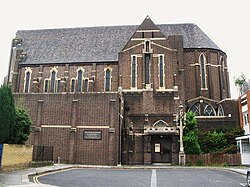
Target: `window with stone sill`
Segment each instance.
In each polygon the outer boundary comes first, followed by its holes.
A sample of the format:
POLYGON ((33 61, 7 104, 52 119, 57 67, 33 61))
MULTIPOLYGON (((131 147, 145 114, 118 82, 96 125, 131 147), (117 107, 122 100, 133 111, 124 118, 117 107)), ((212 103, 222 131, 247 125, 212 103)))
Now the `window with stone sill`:
POLYGON ((105 72, 105 91, 111 91, 111 72, 108 68, 105 72))
POLYGON ((88 92, 88 79, 85 79, 84 82, 84 90, 82 91, 87 92, 88 92))
POLYGON ((199 58, 200 67, 201 83, 201 87, 202 89, 206 89, 207 88, 206 81, 206 59, 204 54, 202 53, 199 58))
POLYGON ((24 92, 27 93, 29 92, 30 88, 30 80, 31 74, 28 70, 28 72, 26 72, 25 79, 25 87, 24 92))
POLYGON ((132 59, 132 67, 131 72, 132 70, 131 75, 132 73, 131 79, 132 77, 131 83, 131 87, 134 88, 136 87, 136 66, 137 68, 136 60, 136 56, 133 56, 132 59))
POLYGON ((75 84, 76 80, 74 79, 72 79, 71 82, 71 92, 75 92, 75 84))

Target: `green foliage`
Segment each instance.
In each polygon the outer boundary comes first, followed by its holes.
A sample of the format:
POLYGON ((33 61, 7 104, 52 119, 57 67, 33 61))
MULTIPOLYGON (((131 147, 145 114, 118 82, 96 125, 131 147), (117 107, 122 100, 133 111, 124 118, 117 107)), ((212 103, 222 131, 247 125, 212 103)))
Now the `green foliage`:
POLYGON ((14 100, 11 88, 9 85, 4 85, 0 87, 0 143, 1 143, 24 144, 28 137, 31 131, 31 121, 27 113, 24 109, 23 107, 19 107, 15 108, 14 100))
POLYGON ((197 131, 197 122, 195 118, 195 114, 192 112, 188 112, 186 115, 186 126, 184 130, 184 134, 183 139, 185 153, 190 154, 200 154, 201 152, 200 146, 198 142, 197 131))
POLYGON ((203 153, 215 152, 230 153, 237 153, 237 148, 235 138, 244 134, 244 131, 238 128, 221 128, 216 131, 212 132, 203 131, 199 131, 197 135, 198 135, 198 141, 200 146, 203 153))
POLYGON ((11 135, 9 143, 16 144, 24 144, 28 139, 29 135, 31 131, 31 124, 32 124, 28 114, 27 113, 23 108, 16 108, 16 116, 15 120, 16 120, 14 133, 12 134, 11 135))
POLYGON ((204 164, 205 163, 201 160, 197 160, 196 163, 197 166, 203 166, 204 164))
POLYGON ((187 134, 192 131, 197 131, 197 121, 195 117, 196 116, 195 113, 191 112, 187 112, 189 113, 186 113, 186 126, 184 130, 184 135, 187 134))
POLYGON ((11 134, 13 134, 15 122, 15 108, 13 96, 11 88, 9 85, 2 85, 0 88, 0 143, 7 143, 9 140, 11 134))
POLYGON ((185 149, 185 153, 190 154, 200 154, 201 152, 200 146, 198 142, 198 138, 195 132, 193 131, 190 132, 183 137, 183 141, 185 149))

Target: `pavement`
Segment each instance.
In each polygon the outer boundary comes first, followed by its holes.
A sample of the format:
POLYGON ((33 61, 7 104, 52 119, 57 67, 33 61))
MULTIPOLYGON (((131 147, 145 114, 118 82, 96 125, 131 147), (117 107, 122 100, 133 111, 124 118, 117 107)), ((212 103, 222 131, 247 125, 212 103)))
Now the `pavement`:
POLYGON ((64 170, 74 168, 86 168, 117 169, 164 169, 189 168, 210 169, 217 170, 221 170, 233 172, 243 175, 247 175, 247 167, 195 167, 187 166, 189 167, 177 166, 155 165, 148 165, 128 166, 124 165, 120 166, 107 166, 87 165, 83 165, 61 164, 55 164, 52 166, 48 166, 35 168, 31 168, 20 170, 9 172, 1 172, 0 175, 0 187, 8 187, 53 187, 50 185, 38 184, 32 183, 34 182, 29 182, 29 176, 34 176, 55 171, 64 170))

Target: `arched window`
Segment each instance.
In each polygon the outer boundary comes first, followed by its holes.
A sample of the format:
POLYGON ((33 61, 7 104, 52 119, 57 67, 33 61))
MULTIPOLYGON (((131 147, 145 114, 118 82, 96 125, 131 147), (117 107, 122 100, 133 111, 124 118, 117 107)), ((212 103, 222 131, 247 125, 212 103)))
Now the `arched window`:
POLYGON ((146 47, 146 52, 149 52, 149 41, 146 41, 146 45, 145 43, 146 47))
POLYGON ((78 92, 82 92, 82 82, 83 74, 82 70, 79 70, 78 72, 77 85, 77 90, 78 92))
POLYGON ((206 89, 207 88, 206 81, 206 60, 204 54, 201 54, 200 57, 199 62, 200 60, 200 67, 201 81, 201 87, 202 89, 206 89))
POLYGON ((47 93, 49 89, 48 86, 49 88, 49 80, 45 80, 44 85, 44 92, 47 93))
POLYGON ((55 92, 55 84, 56 76, 56 72, 54 71, 52 71, 51 76, 51 90, 49 91, 54 92, 55 92))
POLYGON ((203 115, 206 116, 215 116, 215 114, 214 110, 212 106, 207 104, 204 109, 203 115))
POLYGON ((76 80, 74 79, 72 79, 71 82, 71 92, 75 92, 75 84, 76 80))
POLYGON ((218 114, 216 115, 220 116, 224 116, 224 111, 222 106, 220 105, 219 104, 218 110, 218 114))
POLYGON ((189 110, 190 111, 191 111, 197 115, 195 116, 215 116, 216 114, 214 109, 213 106, 208 103, 204 102, 197 102, 191 106, 189 110))
POLYGON ((164 87, 164 60, 162 55, 160 55, 159 60, 159 79, 160 87, 164 87))
POLYGON ((200 103, 196 103, 190 107, 189 111, 193 112, 196 116, 200 116, 201 112, 200 111, 200 103))
POLYGON ((132 59, 132 73, 131 71, 132 75, 131 87, 134 88, 136 87, 136 66, 137 68, 136 60, 136 56, 133 56, 132 59))
POLYGON ((111 72, 108 68, 105 73, 105 91, 110 91, 111 89, 111 72))
POLYGON ((88 79, 85 79, 84 82, 84 92, 88 92, 88 79))
POLYGON ((55 91, 60 92, 61 84, 60 86, 61 81, 59 80, 57 80, 57 90, 55 91))
POLYGON ((150 82, 150 55, 145 55, 145 84, 149 84, 150 82))
POLYGON ((224 83, 225 77, 225 72, 224 74, 225 66, 224 59, 222 56, 220 61, 221 69, 221 85, 223 90, 225 90, 225 81, 224 83))
POLYGON ((27 93, 29 92, 30 86, 30 77, 31 73, 28 71, 27 70, 25 77, 25 87, 24 92, 27 93))

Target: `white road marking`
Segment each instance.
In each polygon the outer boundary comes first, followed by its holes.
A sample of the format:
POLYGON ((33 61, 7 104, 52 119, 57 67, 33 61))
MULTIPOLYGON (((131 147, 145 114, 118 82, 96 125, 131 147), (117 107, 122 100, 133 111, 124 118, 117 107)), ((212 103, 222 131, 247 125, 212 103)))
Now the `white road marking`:
POLYGON ((246 185, 247 184, 241 183, 240 184, 240 185, 245 187, 246 185))
POLYGON ((157 182, 156 169, 154 169, 152 170, 151 181, 151 187, 157 187, 157 182))

